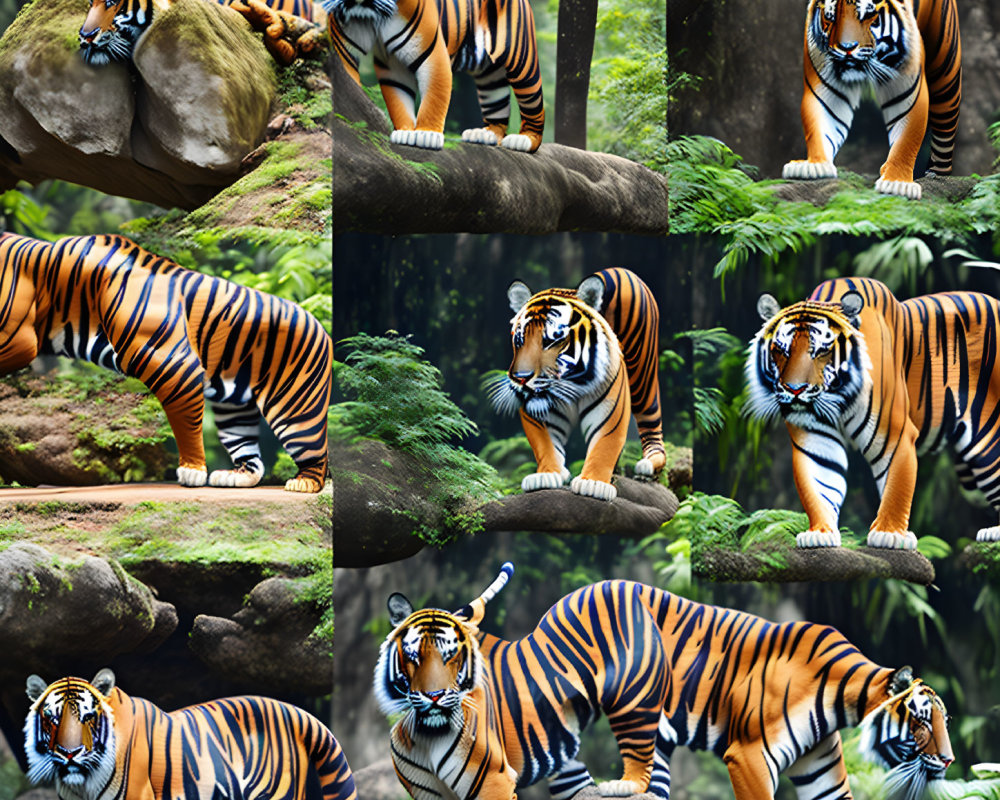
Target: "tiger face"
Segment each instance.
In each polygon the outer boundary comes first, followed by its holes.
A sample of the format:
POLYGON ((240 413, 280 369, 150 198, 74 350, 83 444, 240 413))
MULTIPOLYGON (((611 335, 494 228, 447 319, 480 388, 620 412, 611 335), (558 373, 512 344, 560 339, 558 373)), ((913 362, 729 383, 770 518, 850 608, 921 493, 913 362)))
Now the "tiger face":
POLYGON ((556 405, 575 405, 585 396, 603 387, 610 375, 612 347, 617 348, 617 339, 604 318, 599 314, 604 288, 599 278, 592 276, 582 282, 577 291, 554 289, 533 295, 525 284, 515 281, 508 290, 508 299, 515 316, 511 319, 512 361, 506 375, 489 388, 491 398, 498 413, 512 413, 520 406, 534 419, 544 421, 556 405))
POLYGON ((930 687, 913 677, 911 668, 903 667, 893 674, 890 681, 890 698, 862 721, 861 749, 864 756, 891 769, 885 785, 886 797, 890 800, 897 798, 920 798, 928 781, 942 779, 947 768, 955 759, 948 732, 949 717, 943 701, 930 687))
POLYGON ((843 83, 861 83, 877 78, 880 70, 878 57, 881 34, 879 22, 881 13, 887 5, 887 0, 817 0, 812 18, 812 32, 814 41, 825 53, 832 77, 843 83))
POLYGON ((136 41, 151 21, 151 0, 94 0, 79 33, 81 55, 87 64, 98 66, 114 62, 126 62, 130 60, 136 41))
POLYGON ((24 726, 29 780, 37 784, 54 784, 59 797, 90 798, 99 796, 115 769, 115 749, 114 712, 107 699, 114 686, 114 674, 109 669, 102 669, 90 684, 79 678, 63 678, 47 686, 39 676, 33 675, 27 679, 27 694, 33 702, 24 726))
POLYGON ((459 730, 464 726, 463 698, 483 682, 484 666, 473 629, 462 616, 437 609, 425 609, 415 612, 404 596, 397 593, 389 597, 390 619, 396 627, 383 643, 375 672, 375 688, 378 705, 385 715, 407 712, 415 733, 433 736, 459 730))
POLYGON ((750 391, 747 408, 749 414, 765 420, 778 415, 799 426, 809 428, 808 421, 815 416, 834 425, 870 380, 868 373, 870 366, 865 349, 863 336, 857 326, 863 300, 860 294, 851 291, 835 304, 805 301, 781 310, 773 297, 764 294, 758 303, 758 310, 765 323, 751 344, 745 369, 750 391))

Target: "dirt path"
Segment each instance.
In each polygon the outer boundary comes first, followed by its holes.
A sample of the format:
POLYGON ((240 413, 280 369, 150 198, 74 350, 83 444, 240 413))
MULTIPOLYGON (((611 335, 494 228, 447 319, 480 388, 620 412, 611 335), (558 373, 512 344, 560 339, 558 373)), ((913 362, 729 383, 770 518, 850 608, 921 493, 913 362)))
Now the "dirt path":
POLYGON ((282 487, 257 487, 246 489, 206 487, 198 488, 183 487, 177 484, 157 483, 144 484, 140 483, 77 487, 48 487, 0 489, 0 504, 62 501, 73 503, 115 503, 123 505, 133 505, 147 501, 168 502, 194 502, 200 504, 245 505, 259 502, 276 503, 302 503, 316 495, 284 491, 282 487))

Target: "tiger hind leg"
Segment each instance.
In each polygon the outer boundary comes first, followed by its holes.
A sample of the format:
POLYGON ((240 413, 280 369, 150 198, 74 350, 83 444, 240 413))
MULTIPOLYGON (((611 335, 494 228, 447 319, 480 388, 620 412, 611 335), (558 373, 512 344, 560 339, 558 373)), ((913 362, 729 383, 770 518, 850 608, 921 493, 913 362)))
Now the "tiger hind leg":
POLYGON ((208 477, 208 485, 222 487, 248 488, 258 485, 264 474, 264 467, 259 448, 259 432, 260 414, 255 404, 252 402, 242 405, 215 403, 211 404, 216 423, 219 439, 229 454, 234 466, 233 470, 213 470, 208 477))
POLYGON ((327 411, 329 403, 329 386, 318 388, 315 402, 303 401, 304 410, 289 417, 284 416, 288 410, 284 405, 261 408, 261 412, 281 444, 297 465, 297 474, 286 482, 284 488, 288 491, 307 493, 317 493, 322 489, 328 473, 328 444, 327 411))
POLYGON ((469 143, 495 146, 500 144, 506 135, 509 121, 510 107, 510 90, 505 71, 502 66, 493 66, 474 77, 477 87, 477 92, 484 123, 483 127, 466 129, 462 133, 462 140, 469 143))

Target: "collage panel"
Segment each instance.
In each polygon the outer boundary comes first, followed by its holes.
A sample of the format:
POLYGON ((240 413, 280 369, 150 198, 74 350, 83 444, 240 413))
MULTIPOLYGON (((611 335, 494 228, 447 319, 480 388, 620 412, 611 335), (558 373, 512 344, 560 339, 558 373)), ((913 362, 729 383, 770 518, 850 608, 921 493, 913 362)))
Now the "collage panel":
POLYGON ((318 4, 272 1, 246 3, 34 0, 0 3, 0 605, 0 637, 5 650, 0 680, 0 797, 45 800, 253 798, 257 800, 329 800, 340 795, 340 752, 331 733, 332 497, 328 451, 332 378, 331 106, 326 15, 318 4))

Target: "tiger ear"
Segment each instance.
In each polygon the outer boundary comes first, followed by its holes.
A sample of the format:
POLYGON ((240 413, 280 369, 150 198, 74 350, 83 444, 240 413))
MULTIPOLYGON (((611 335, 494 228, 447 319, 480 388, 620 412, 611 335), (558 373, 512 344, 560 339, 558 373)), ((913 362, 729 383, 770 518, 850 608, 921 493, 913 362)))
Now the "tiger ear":
POLYGON ((585 279, 579 286, 577 290, 577 297, 582 301, 600 313, 602 307, 605 287, 603 281, 594 274, 585 279))
POLYGON ((36 674, 32 674, 27 678, 26 687, 26 694, 33 703, 46 691, 47 685, 43 679, 36 674))
POLYGON ((393 593, 388 599, 387 604, 391 623, 395 628, 414 612, 412 605, 405 596, 400 593, 393 593))
POLYGON ((516 313, 520 311, 526 304, 532 295, 531 290, 522 281, 514 281, 509 287, 507 293, 510 308, 516 313))
POLYGON ((108 668, 102 668, 95 676, 91 683, 91 685, 107 698, 115 687, 116 678, 112 670, 108 668))
POLYGON ((864 299, 862 295, 856 291, 852 290, 844 294, 840 299, 841 308, 852 324, 856 325, 858 317, 864 305, 864 299))
POLYGON ((914 680, 913 671, 911 666, 903 666, 891 674, 889 684, 889 691, 891 695, 895 695, 899 694, 907 689, 912 685, 914 680))
POLYGON ((764 293, 759 297, 756 308, 758 313, 764 322, 768 321, 781 311, 780 305, 776 299, 768 293, 764 293))

